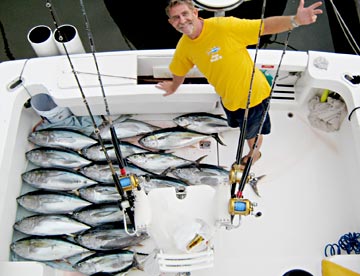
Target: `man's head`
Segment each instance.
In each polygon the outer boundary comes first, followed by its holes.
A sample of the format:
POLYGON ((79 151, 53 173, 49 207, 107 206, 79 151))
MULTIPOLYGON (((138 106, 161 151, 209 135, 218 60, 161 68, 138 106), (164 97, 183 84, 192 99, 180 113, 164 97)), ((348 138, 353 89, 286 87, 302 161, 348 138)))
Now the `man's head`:
POLYGON ((192 1, 193 0, 168 0, 167 3, 167 7, 166 5, 165 11, 168 17, 170 18, 170 9, 178 5, 183 4, 187 5, 192 11, 195 7, 192 1))
POLYGON ((169 18, 168 20, 171 25, 178 31, 187 35, 191 37, 194 33, 195 25, 198 18, 198 11, 193 4, 192 0, 169 0, 168 4, 165 10, 169 18))

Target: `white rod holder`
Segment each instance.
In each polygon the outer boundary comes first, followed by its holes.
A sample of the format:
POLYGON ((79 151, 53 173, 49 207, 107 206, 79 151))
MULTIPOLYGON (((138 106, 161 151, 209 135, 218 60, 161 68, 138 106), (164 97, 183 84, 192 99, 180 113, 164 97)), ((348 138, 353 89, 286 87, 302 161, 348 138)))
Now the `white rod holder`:
POLYGON ((39 57, 43 57, 50 56, 59 55, 59 51, 52 37, 52 31, 49 26, 43 25, 39 25, 34 27, 28 32, 27 38, 33 49, 37 55, 39 57))

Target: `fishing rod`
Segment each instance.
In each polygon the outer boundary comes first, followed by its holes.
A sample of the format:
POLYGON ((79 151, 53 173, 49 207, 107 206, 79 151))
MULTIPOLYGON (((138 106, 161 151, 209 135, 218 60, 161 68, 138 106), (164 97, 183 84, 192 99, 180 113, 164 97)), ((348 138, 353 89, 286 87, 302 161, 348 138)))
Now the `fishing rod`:
MULTIPOLYGON (((130 221, 133 226, 135 233, 135 223, 133 205, 134 207, 134 197, 132 193, 132 187, 138 187, 138 179, 133 175, 127 176, 124 159, 120 148, 120 144, 114 127, 109 108, 98 64, 96 56, 95 44, 92 33, 90 28, 90 24, 88 19, 83 0, 80 0, 80 5, 83 15, 92 55, 93 57, 100 86, 104 103, 111 136, 112 143, 114 147, 115 154, 118 162, 121 176, 121 179, 115 179, 115 184, 120 194, 122 199, 126 202, 130 203, 125 209, 129 217, 130 221), (123 186, 128 188, 125 189, 124 190, 123 186)), ((124 224, 126 231, 127 229, 126 218, 124 214, 124 224)), ((130 233, 127 231, 128 235, 130 233)))
MULTIPOLYGON (((264 0, 262 8, 261 19, 258 35, 258 40, 256 46, 254 61, 250 83, 250 84, 244 117, 242 126, 240 132, 237 151, 236 160, 232 167, 230 174, 230 181, 232 182, 231 191, 231 198, 235 198, 237 196, 235 193, 236 188, 236 184, 239 183, 240 174, 243 175, 240 177, 244 178, 244 173, 240 173, 240 164, 244 146, 245 142, 246 133, 248 117, 249 110, 253 84, 254 80, 255 70, 257 57, 259 49, 261 34, 263 23, 266 4, 266 0, 264 0)), ((249 160, 251 158, 248 158, 248 162, 249 160)), ((246 175, 246 179, 247 177, 249 175, 246 175)))
MULTIPOLYGON (((286 39, 284 43, 284 47, 279 63, 278 67, 271 85, 270 94, 268 98, 266 104, 266 109, 263 111, 261 121, 257 135, 256 135, 254 143, 252 147, 252 154, 248 159, 246 163, 245 167, 242 173, 240 173, 240 162, 241 154, 239 155, 240 150, 238 147, 237 163, 233 164, 232 170, 230 174, 230 179, 233 183, 230 204, 231 222, 233 219, 235 214, 244 215, 249 215, 255 205, 246 199, 242 199, 242 195, 245 185, 248 180, 251 166, 254 158, 255 149, 257 148, 258 140, 262 130, 265 120, 270 108, 270 102, 272 98, 274 87, 277 79, 279 75, 279 71, 288 45, 291 30, 289 30, 286 39), (238 190, 235 195, 235 189, 236 183, 238 183, 238 190)), ((256 61, 257 54, 255 55, 253 71, 254 73, 256 61)), ((256 54, 258 50, 259 40, 256 49, 256 54)), ((247 105, 249 105, 249 101, 250 97, 248 97, 247 105)), ((265 0, 264 0, 263 11, 265 7, 265 0)), ((244 139, 245 135, 241 136, 241 138, 244 139)), ((262 214, 261 213, 256 215, 258 216, 262 214)), ((249 94, 252 93, 250 89, 249 94)), ((242 147, 244 143, 242 140, 242 147)), ((245 113, 246 117, 247 115, 246 111, 245 113)), ((253 81, 253 78, 250 80, 253 81)), ((261 31, 261 25, 260 28, 261 31)), ((260 39, 260 33, 259 36, 260 39)))
POLYGON ((262 114, 261 123, 259 127, 259 130, 255 138, 255 140, 252 150, 253 148, 253 152, 252 154, 249 158, 245 166, 239 185, 237 195, 239 197, 241 197, 243 191, 246 183, 247 177, 249 175, 250 169, 254 156, 254 150, 256 149, 258 141, 259 136, 261 135, 261 131, 263 127, 266 117, 267 113, 269 112, 270 106, 270 102, 272 98, 275 83, 279 75, 279 73, 283 58, 285 54, 291 32, 291 30, 287 32, 287 37, 284 44, 284 48, 274 77, 271 87, 270 94, 267 100, 266 104, 266 108, 263 112, 262 114))
MULTIPOLYGON (((127 194, 126 194, 122 185, 125 187, 134 186, 138 186, 137 180, 133 175, 128 178, 124 177, 126 174, 125 166, 124 161, 122 157, 117 138, 115 140, 118 147, 118 152, 115 153, 120 162, 119 163, 120 172, 123 177, 120 181, 104 144, 104 142, 100 134, 100 131, 89 105, 80 82, 69 54, 66 45, 62 42, 63 47, 76 81, 82 97, 84 103, 89 115, 94 128, 94 132, 98 139, 104 153, 117 189, 121 197, 120 202, 120 209, 127 213, 131 223, 135 228, 135 222, 133 208, 133 198, 129 199, 127 194)), ((55 26, 59 33, 59 40, 62 41, 66 40, 66 34, 62 34, 59 28, 55 14, 50 0, 47 0, 46 5, 50 12, 55 26)), ((103 93, 107 114, 110 114, 108 106, 105 95, 103 93)), ((116 135, 114 128, 111 131, 111 136, 116 135)), ((100 76, 99 79, 102 89, 103 88, 100 76)), ((97 62, 96 67, 98 71, 97 62)))

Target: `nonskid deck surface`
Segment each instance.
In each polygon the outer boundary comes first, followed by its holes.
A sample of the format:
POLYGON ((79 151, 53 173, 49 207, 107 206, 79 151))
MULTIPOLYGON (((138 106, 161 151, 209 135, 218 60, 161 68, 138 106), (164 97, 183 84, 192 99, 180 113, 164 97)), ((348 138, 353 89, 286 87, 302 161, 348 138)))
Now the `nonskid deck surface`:
MULTIPOLYGON (((325 133, 310 127, 304 112, 292 112, 292 116, 288 116, 289 112, 273 110, 271 114, 272 122, 272 133, 265 137, 262 149, 263 157, 251 167, 256 176, 266 175, 258 184, 259 198, 247 184, 243 197, 258 203, 256 210, 262 212, 262 217, 247 216, 242 218, 240 227, 232 230, 218 229, 213 239, 215 254, 214 268, 191 272, 194 275, 282 275, 289 270, 299 268, 306 270, 316 276, 321 275, 321 260, 324 256, 324 248, 326 244, 336 242, 343 233, 358 232, 357 223, 350 215, 353 210, 352 199, 343 186, 354 176, 349 166, 353 157, 342 141, 343 137, 349 136, 350 129, 345 121, 340 133, 325 133)), ((177 155, 194 160, 206 153, 207 157, 201 162, 218 164, 228 169, 235 160, 239 135, 238 130, 232 130, 221 134, 221 138, 227 146, 218 145, 211 137, 211 148, 202 149, 196 146, 172 151, 177 155)), ((158 122, 162 127, 171 125, 169 117, 166 121, 163 117, 160 122, 153 118, 152 123, 158 122)), ((140 271, 131 271, 128 275, 145 275, 140 271)), ((78 275, 78 272, 64 272, 64 275, 78 275)), ((22 193, 28 188, 24 183, 22 193)))

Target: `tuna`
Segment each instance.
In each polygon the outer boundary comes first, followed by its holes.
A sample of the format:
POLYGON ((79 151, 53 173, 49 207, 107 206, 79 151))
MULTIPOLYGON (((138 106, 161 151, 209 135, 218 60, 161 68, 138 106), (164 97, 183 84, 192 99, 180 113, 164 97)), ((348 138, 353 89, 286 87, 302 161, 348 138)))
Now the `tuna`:
POLYGON ((55 167, 75 169, 88 165, 93 161, 85 158, 75 151, 65 149, 46 147, 39 147, 26 152, 26 158, 32 163, 37 166, 42 167, 55 167))
POLYGON ((76 196, 76 195, 64 192, 49 191, 43 190, 36 190, 17 197, 17 203, 27 210, 30 211, 43 214, 63 214, 70 213, 83 207, 91 205, 93 203, 76 196))
POLYGON ((37 168, 26 172, 22 174, 23 181, 36 188, 49 190, 62 191, 70 191, 78 189, 82 187, 89 186, 98 183, 98 182, 89 178, 78 172, 71 170, 67 169, 55 168, 37 168))
POLYGON ((89 146, 97 143, 97 140, 90 137, 80 132, 73 130, 58 128, 53 128, 49 129, 44 129, 32 132, 28 137, 28 141, 29 141, 39 146, 50 147, 57 147, 69 149, 77 151, 89 146))
POLYGON ((29 235, 44 236, 64 235, 68 235, 72 234, 89 229, 89 226, 74 219, 66 215, 43 215, 35 215, 24 218, 18 221, 14 225, 14 229, 21 232, 29 235))
POLYGON ((89 251, 89 250, 73 242, 71 242, 65 239, 54 237, 43 237, 31 236, 16 241, 11 244, 10 247, 12 251, 21 257, 29 260, 40 261, 50 261, 62 259, 66 258, 89 251))
POLYGON ((177 125, 187 129, 207 134, 218 133, 230 130, 232 129, 228 126, 227 119, 223 118, 222 116, 204 112, 197 112, 195 113, 190 113, 179 116, 174 118, 173 120, 177 125))
POLYGON ((143 147, 155 150, 167 150, 180 148, 193 145, 201 141, 206 139, 213 138, 222 145, 225 145, 220 139, 217 134, 205 134, 193 131, 187 130, 183 128, 179 127, 174 127, 172 128, 165 128, 143 135, 138 141, 143 147))

